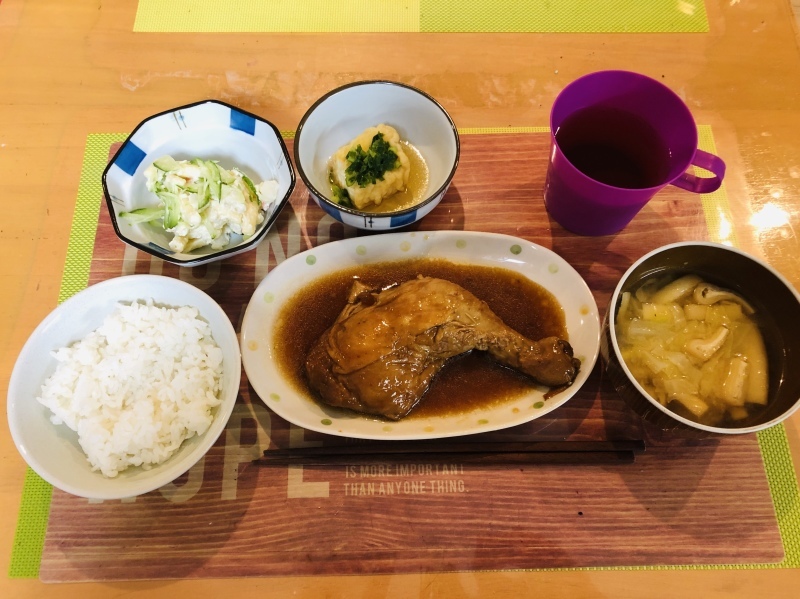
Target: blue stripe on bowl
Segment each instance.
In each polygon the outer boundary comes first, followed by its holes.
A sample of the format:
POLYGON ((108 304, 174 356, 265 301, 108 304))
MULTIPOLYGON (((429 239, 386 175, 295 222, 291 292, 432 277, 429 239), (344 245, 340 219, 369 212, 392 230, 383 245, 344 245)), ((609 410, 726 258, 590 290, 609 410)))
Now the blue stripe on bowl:
POLYGON ((322 201, 318 202, 318 203, 323 210, 328 214, 340 222, 344 222, 341 212, 327 203, 322 201))
POLYGON ((414 211, 407 214, 396 216, 391 217, 390 223, 390 227, 400 227, 415 222, 417 218, 417 213, 418 212, 414 211))
POLYGON ((255 134, 256 120, 252 117, 235 110, 231 108, 230 125, 231 128, 253 135, 255 134))
POLYGON ((133 143, 128 140, 121 149, 114 162, 120 169, 132 177, 139 166, 146 156, 145 152, 133 143))

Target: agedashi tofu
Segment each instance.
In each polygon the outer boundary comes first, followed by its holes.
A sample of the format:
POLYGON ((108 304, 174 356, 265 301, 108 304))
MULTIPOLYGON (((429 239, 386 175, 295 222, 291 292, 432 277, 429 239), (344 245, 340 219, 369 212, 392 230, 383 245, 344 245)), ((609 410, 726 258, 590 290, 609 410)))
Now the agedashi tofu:
POLYGON ((337 202, 343 205, 348 205, 348 200, 356 209, 364 209, 372 205, 380 205, 383 200, 406 188, 410 171, 410 162, 402 146, 399 133, 390 125, 380 124, 375 127, 369 127, 357 137, 337 150, 330 159, 330 176, 337 202))

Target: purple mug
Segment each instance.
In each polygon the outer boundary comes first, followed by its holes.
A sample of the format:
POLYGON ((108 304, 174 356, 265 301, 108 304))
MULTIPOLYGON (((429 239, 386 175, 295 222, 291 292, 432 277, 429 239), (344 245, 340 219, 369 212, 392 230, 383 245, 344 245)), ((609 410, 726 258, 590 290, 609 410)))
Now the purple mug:
POLYGON ((697 129, 688 107, 674 92, 659 82, 640 74, 624 71, 600 71, 579 78, 563 89, 554 102, 550 116, 551 150, 544 192, 545 205, 551 216, 566 229, 582 235, 608 235, 622 230, 658 191, 671 184, 694 193, 709 193, 719 188, 725 173, 725 164, 719 157, 699 149, 697 129), (693 165, 709 171, 715 176, 700 177, 686 171, 693 165))

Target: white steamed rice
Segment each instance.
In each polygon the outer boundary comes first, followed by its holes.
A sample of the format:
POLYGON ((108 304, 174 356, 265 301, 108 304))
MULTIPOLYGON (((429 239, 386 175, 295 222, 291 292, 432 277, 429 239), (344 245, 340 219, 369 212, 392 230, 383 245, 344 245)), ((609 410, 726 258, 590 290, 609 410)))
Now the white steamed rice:
POLYGON ((112 478, 131 465, 147 469, 168 459, 187 438, 205 433, 213 419, 213 409, 221 403, 218 397, 222 372, 222 352, 212 338, 210 327, 193 307, 164 308, 147 301, 118 306, 115 312, 107 317, 99 328, 71 346, 53 352, 59 364, 54 374, 45 381, 38 400, 52 411, 51 421, 55 424, 64 424, 78 433, 79 442, 93 468, 112 478))

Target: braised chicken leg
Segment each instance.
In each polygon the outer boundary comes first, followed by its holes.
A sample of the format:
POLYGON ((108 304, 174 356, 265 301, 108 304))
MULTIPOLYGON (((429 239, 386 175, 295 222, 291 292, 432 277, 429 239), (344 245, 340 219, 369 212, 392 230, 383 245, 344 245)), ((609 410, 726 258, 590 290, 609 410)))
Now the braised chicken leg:
POLYGON ((436 375, 448 359, 474 349, 486 351, 496 360, 528 375, 541 384, 554 387, 572 384, 581 363, 572 357, 572 349, 566 341, 554 337, 531 341, 510 328, 482 301, 460 286, 442 279, 420 277, 387 289, 375 291, 356 281, 351 289, 346 306, 335 321, 310 350, 305 367, 310 385, 326 404, 398 420, 407 415, 422 398, 436 375))

